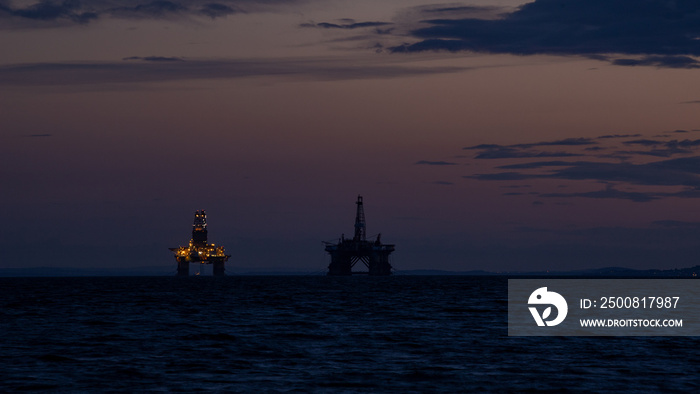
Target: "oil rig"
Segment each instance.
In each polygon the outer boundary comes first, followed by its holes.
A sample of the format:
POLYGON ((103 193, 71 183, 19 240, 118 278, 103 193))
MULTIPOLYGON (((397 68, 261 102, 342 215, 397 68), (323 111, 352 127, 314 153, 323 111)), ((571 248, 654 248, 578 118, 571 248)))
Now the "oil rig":
POLYGON ((207 236, 208 234, 206 218, 206 214, 204 210, 195 212, 192 234, 192 238, 189 242, 189 246, 182 246, 175 248, 169 248, 174 254, 177 261, 177 276, 189 276, 189 263, 213 264, 213 276, 224 276, 225 270, 225 263, 231 256, 225 254, 224 246, 217 246, 214 244, 208 244, 207 236))
POLYGON ((354 274, 367 274, 373 276, 386 276, 391 275, 392 267, 389 262, 389 256, 395 249, 395 244, 381 244, 381 234, 378 234, 375 241, 367 241, 366 236, 366 226, 362 196, 359 194, 356 202, 357 207, 356 214, 354 236, 352 239, 346 239, 343 234, 337 243, 325 242, 325 251, 329 253, 331 257, 327 275, 336 276, 348 276, 354 274), (368 271, 353 271, 354 267, 359 260, 367 267, 368 271))

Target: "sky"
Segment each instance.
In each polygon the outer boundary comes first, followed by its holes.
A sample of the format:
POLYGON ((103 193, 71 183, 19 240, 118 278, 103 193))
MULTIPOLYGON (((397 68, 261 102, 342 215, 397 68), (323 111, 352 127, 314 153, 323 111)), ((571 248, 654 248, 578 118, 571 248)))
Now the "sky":
POLYGON ((204 1, 114 0, 0 0, 0 248, 0 268, 60 267, 121 269, 152 266, 174 275, 176 262, 168 248, 188 244, 195 209, 208 212, 209 239, 232 254, 226 272, 265 271, 324 272, 329 262, 322 243, 353 232, 356 195, 363 195, 368 235, 382 234, 382 241, 397 245, 391 261, 397 273, 416 269, 509 271, 566 270, 612 267, 673 269, 698 265, 700 255, 700 2, 687 0, 507 0, 452 2, 421 0, 208 0, 204 1))

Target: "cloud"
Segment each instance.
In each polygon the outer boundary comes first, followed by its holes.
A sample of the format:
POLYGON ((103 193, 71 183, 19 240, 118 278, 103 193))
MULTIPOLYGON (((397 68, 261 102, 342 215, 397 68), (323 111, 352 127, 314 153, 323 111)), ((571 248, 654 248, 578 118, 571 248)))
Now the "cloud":
POLYGON ((615 134, 613 135, 605 135, 597 137, 597 139, 609 139, 628 138, 639 137, 642 135, 640 134, 615 134))
POLYGON ((655 140, 644 139, 640 139, 638 140, 624 141, 623 144, 632 145, 655 146, 661 144, 663 144, 663 142, 655 140))
POLYGON ((510 146, 526 148, 541 146, 570 146, 589 145, 598 144, 590 138, 568 138, 562 140, 548 141, 526 144, 521 144, 512 145, 510 146))
POLYGON ((464 176, 464 178, 471 179, 483 180, 494 181, 516 181, 537 178, 542 178, 542 175, 530 175, 517 172, 500 172, 502 173, 484 174, 478 174, 471 176, 464 176))
POLYGON ((624 58, 614 59, 610 62, 615 65, 626 66, 654 66, 662 68, 684 68, 689 69, 700 68, 700 62, 699 62, 692 58, 687 56, 648 56, 636 59, 624 58))
POLYGON ((482 152, 478 153, 474 158, 482 159, 528 158, 563 157, 568 157, 581 156, 579 154, 562 151, 543 151, 533 150, 529 148, 545 146, 567 146, 572 147, 577 146, 598 144, 592 138, 567 138, 567 139, 529 143, 508 145, 484 144, 462 148, 465 150, 481 150, 482 152))
MULTIPOLYGON (((624 141, 623 144, 628 145, 639 145, 651 148, 646 151, 617 151, 616 154, 629 155, 643 155, 661 157, 669 157, 675 155, 691 154, 693 148, 700 146, 700 140, 690 140, 686 139, 681 141, 675 140, 666 141, 662 140, 638 139, 639 140, 624 141), (660 145, 663 147, 658 147, 660 145)), ((687 131, 681 130, 677 130, 673 133, 684 133, 687 131)))
MULTIPOLYGON (((687 140, 677 141, 675 140, 667 142, 666 145, 670 147, 680 146, 683 147, 691 147, 700 146, 700 140, 689 140, 685 139, 687 140)), ((674 132, 684 132, 682 131, 678 131, 678 130, 674 132)))
MULTIPOLYGON (((668 148, 689 147, 693 147, 700 146, 700 140, 691 140, 687 139, 683 140, 662 140, 640 139, 635 140, 625 141, 624 140, 623 144, 628 145, 640 145, 644 146, 655 147, 659 145, 662 145, 668 148)), ((677 130, 673 133, 687 133, 687 131, 681 130, 677 130)))
MULTIPOLYGON (((582 198, 627 200, 635 202, 647 202, 667 198, 700 198, 700 157, 696 154, 700 146, 700 139, 670 139, 669 135, 652 138, 644 138, 638 134, 623 134, 619 135, 606 135, 595 138, 571 138, 549 141, 508 145, 484 144, 462 148, 477 151, 472 159, 509 159, 517 162, 493 166, 495 172, 468 175, 463 178, 484 181, 517 182, 528 180, 592 181, 606 183, 606 189, 585 192, 565 193, 543 193, 538 195, 543 198, 582 198), (607 144, 614 143, 643 148, 636 150, 617 150, 614 155, 605 155, 605 159, 615 158, 616 162, 606 161, 597 151, 612 148, 607 144), (680 191, 639 190, 629 191, 619 190, 620 186, 683 187, 680 191), (581 156, 586 160, 529 160, 533 158, 554 157, 581 156), (543 146, 560 146, 570 148, 560 152, 547 152, 534 149, 543 146), (649 157, 664 158, 664 160, 649 161, 649 157), (669 158, 677 155, 682 157, 669 158)), ((685 134, 685 129, 668 133, 685 134)), ((519 196, 517 192, 503 194, 509 196, 519 196)))
POLYGON ((478 159, 493 159, 516 158, 534 158, 557 157, 570 157, 579 156, 581 155, 560 151, 556 152, 540 151, 525 151, 507 147, 502 147, 497 149, 490 149, 482 152, 474 157, 478 159))
POLYGON ((177 57, 171 57, 153 56, 143 57, 134 56, 130 57, 126 57, 121 60, 140 60, 150 62, 165 62, 180 61, 184 61, 184 59, 177 57))
POLYGON ((99 17, 97 13, 82 8, 78 1, 72 1, 68 0, 59 2, 45 0, 34 4, 28 5, 23 8, 13 8, 10 2, 4 1, 0 3, 0 20, 12 18, 40 21, 48 21, 63 20, 68 21, 74 24, 84 24, 99 17))
POLYGON ((481 180, 509 180, 542 179, 546 178, 572 180, 572 181, 589 180, 605 182, 621 182, 638 185, 661 186, 686 186, 700 189, 700 155, 695 157, 672 159, 642 164, 581 161, 567 163, 555 161, 527 163, 497 167, 504 169, 535 169, 547 167, 561 167, 542 174, 530 174, 519 172, 506 172, 487 174, 480 174, 466 177, 481 180))
POLYGON ((354 22, 354 20, 344 20, 347 21, 351 21, 348 23, 343 23, 339 24, 322 22, 323 23, 312 23, 314 22, 299 24, 300 27, 312 28, 335 29, 354 29, 372 27, 381 27, 391 25, 394 23, 384 22, 354 22))
POLYGON ((435 19, 479 19, 486 20, 501 19, 506 14, 513 11, 514 7, 494 6, 460 5, 459 4, 430 4, 426 5, 415 6, 402 9, 397 16, 397 20, 402 23, 414 24, 416 20, 435 19))
POLYGON ((660 195, 669 197, 686 198, 700 198, 700 189, 697 189, 689 188, 685 190, 680 192, 672 193, 660 194, 660 195))
POLYGON ((227 5, 218 3, 209 3, 204 5, 200 8, 198 12, 203 15, 205 15, 213 19, 218 17, 222 17, 242 11, 233 8, 227 5))
POLYGON ((414 164, 419 165, 434 165, 438 166, 451 165, 456 165, 458 164, 453 162, 439 161, 431 161, 421 160, 417 162, 414 164))
POLYGON ((266 0, 262 1, 250 0, 126 0, 119 1, 109 0, 92 0, 88 1, 70 0, 43 0, 29 5, 3 0, 0 3, 0 19, 3 23, 3 28, 50 27, 68 26, 78 24, 85 24, 100 18, 141 19, 156 19, 204 16, 214 19, 237 13, 246 12, 264 11, 276 7, 287 7, 305 0, 266 0))
MULTIPOLYGON (((619 150, 614 152, 621 157, 629 158, 630 155, 634 156, 637 155, 661 157, 670 157, 674 155, 683 155, 693 153, 692 148, 700 145, 700 141, 696 140, 684 140, 680 141, 676 140, 642 139, 634 139, 636 140, 623 141, 622 144, 627 145, 636 145, 649 148, 647 151, 637 150, 630 151, 628 150, 619 150)), ((682 133, 686 131, 679 130, 674 132, 682 133)))
POLYGON ((700 178, 695 175, 700 167, 692 168, 700 164, 700 157, 675 159, 645 164, 580 162, 573 165, 553 172, 549 177, 561 179, 576 180, 591 180, 602 181, 625 182, 633 184, 669 186, 678 185, 700 187, 700 178))
POLYGON ((614 188, 613 185, 609 185, 603 190, 599 191, 575 193, 550 193, 540 194, 540 197, 549 198, 566 198, 577 197, 601 199, 621 199, 630 200, 636 202, 647 202, 660 198, 652 193, 630 192, 621 191, 614 188))
POLYGON ((587 138, 572 138, 568 139, 525 144, 504 145, 490 144, 484 144, 462 148, 465 150, 482 150, 474 157, 477 159, 494 159, 517 158, 535 158, 558 157, 568 157, 581 156, 579 154, 562 151, 545 151, 533 150, 529 148, 544 146, 574 146, 596 144, 596 142, 587 138))
POLYGON ((687 149, 673 148, 668 148, 666 149, 653 149, 646 151, 617 151, 616 153, 620 155, 645 155, 659 157, 669 157, 674 155, 687 154, 692 153, 692 151, 687 149))
POLYGON ((190 11, 188 7, 175 1, 157 0, 153 1, 141 2, 132 6, 124 6, 108 9, 107 12, 112 15, 127 18, 161 18, 171 14, 184 13, 190 11))
POLYGON ((589 162, 578 162, 556 161, 542 161, 540 162, 536 162, 524 163, 508 165, 499 166, 496 168, 503 169, 535 169, 545 167, 554 167, 569 166, 588 163, 589 162))
POLYGON ((603 190, 599 191, 575 193, 544 193, 539 195, 542 197, 568 198, 577 197, 603 199, 624 199, 636 202, 646 202, 669 197, 684 198, 700 198, 700 189, 691 188, 678 192, 626 192, 615 189, 613 185, 609 185, 603 190))
MULTIPOLYGON (((487 144, 465 147, 464 150, 476 150, 481 151, 475 155, 473 159, 517 159, 540 158, 559 158, 589 156, 599 159, 605 158, 626 161, 634 157, 647 156, 668 158, 672 156, 693 154, 693 149, 700 147, 700 140, 678 140, 638 138, 640 134, 625 134, 623 135, 606 135, 594 138, 570 138, 559 140, 507 145, 487 144), (648 150, 617 150, 612 154, 591 156, 592 152, 597 152, 611 148, 601 145, 600 143, 623 138, 622 144, 632 146, 639 146, 648 150), (573 151, 568 150, 550 151, 541 151, 534 148, 546 146, 557 146, 574 148, 582 146, 583 150, 573 151), (623 139, 635 138, 628 140, 623 139)), ((575 163, 564 161, 550 161, 544 162, 540 161, 497 167, 503 169, 530 169, 548 166, 568 166, 582 163, 580 162, 575 163)), ((684 130, 678 130, 673 133, 684 133, 684 130)))
POLYGON ((473 17, 425 19, 420 22, 423 27, 416 27, 409 34, 419 41, 392 47, 391 52, 462 51, 524 55, 546 54, 555 55, 581 55, 626 66, 650 66, 680 68, 696 68, 700 65, 692 56, 700 56, 700 2, 694 1, 640 0, 535 0, 495 19, 485 19, 473 17), (609 54, 629 55, 624 58, 610 58, 609 54))
POLYGON ((478 145, 467 147, 462 148, 466 150, 485 149, 495 149, 503 147, 502 145, 494 144, 479 144, 481 145, 478 145))
POLYGON ((276 58, 254 59, 184 59, 176 57, 164 57, 154 56, 142 57, 134 56, 124 58, 122 62, 35 63, 0 66, 0 87, 23 86, 71 86, 75 87, 95 85, 142 83, 200 79, 223 79, 265 76, 290 79, 343 80, 384 78, 394 78, 421 75, 459 72, 470 69, 463 67, 417 67, 400 63, 383 64, 377 58, 359 59, 349 62, 343 58, 276 58))
POLYGON ((429 6, 421 6, 420 11, 426 14, 447 14, 451 15, 458 14, 468 14, 470 15, 488 13, 492 14, 496 13, 500 14, 505 8, 490 6, 456 6, 434 5, 429 6))

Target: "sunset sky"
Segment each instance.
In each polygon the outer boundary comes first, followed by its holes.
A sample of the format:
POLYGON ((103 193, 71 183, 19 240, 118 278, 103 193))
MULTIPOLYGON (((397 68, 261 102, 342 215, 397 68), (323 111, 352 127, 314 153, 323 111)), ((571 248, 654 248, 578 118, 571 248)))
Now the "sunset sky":
POLYGON ((445 2, 424 0, 207 0, 180 1, 120 0, 64 1, 0 0, 0 248, 0 268, 40 267, 113 268, 157 266, 174 273, 176 263, 168 248, 188 243, 194 210, 207 210, 210 241, 228 248, 228 273, 249 270, 291 270, 321 273, 329 263, 321 242, 352 234, 356 196, 364 196, 368 235, 382 234, 382 241, 397 244, 392 263, 397 271, 419 269, 511 271, 568 270, 616 266, 645 269, 700 265, 700 3, 696 0, 566 0, 445 2))

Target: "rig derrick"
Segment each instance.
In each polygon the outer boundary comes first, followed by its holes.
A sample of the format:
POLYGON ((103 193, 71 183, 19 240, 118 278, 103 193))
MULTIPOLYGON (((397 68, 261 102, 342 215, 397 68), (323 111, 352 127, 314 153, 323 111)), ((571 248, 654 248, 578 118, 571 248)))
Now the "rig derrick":
POLYGON ((192 236, 188 246, 182 246, 175 248, 169 248, 174 254, 178 264, 177 269, 177 276, 189 276, 189 263, 213 264, 213 276, 224 276, 225 272, 225 262, 232 256, 225 254, 224 246, 217 246, 214 244, 208 244, 208 234, 205 210, 195 212, 192 236))
POLYGON ((392 266, 389 261, 389 256, 395 249, 395 244, 381 244, 381 234, 378 234, 376 240, 369 242, 366 238, 366 224, 365 220, 362 196, 358 195, 356 203, 357 207, 356 213, 354 237, 351 239, 346 239, 343 234, 337 243, 325 242, 325 251, 329 253, 331 258, 327 275, 336 276, 348 276, 354 274, 367 274, 373 276, 384 276, 391 275, 392 266), (362 262, 368 271, 353 271, 353 269, 358 262, 362 262))

